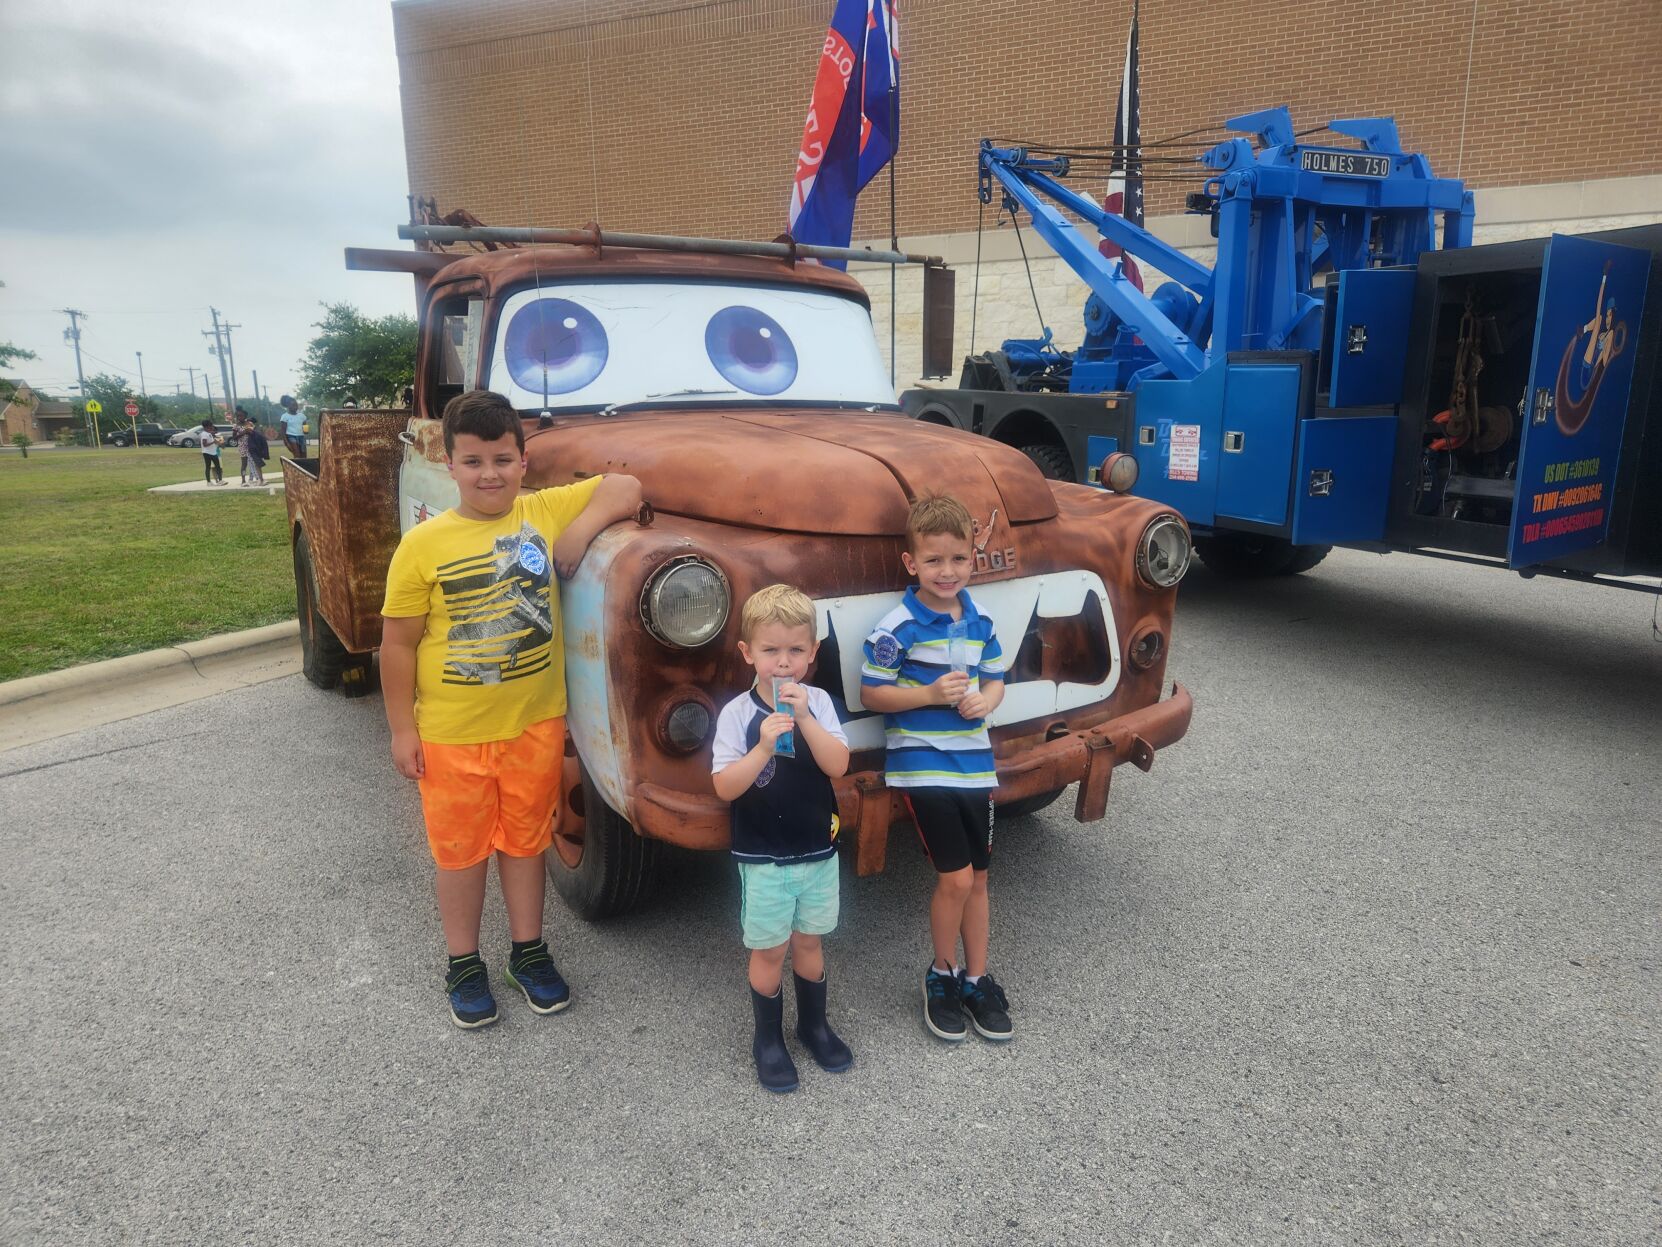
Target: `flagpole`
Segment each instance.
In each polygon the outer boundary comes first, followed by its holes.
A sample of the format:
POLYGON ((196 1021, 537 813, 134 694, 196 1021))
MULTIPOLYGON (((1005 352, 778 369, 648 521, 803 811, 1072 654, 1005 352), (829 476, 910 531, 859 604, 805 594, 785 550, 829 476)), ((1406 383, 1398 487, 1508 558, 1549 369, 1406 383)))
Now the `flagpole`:
MULTIPOLYGON (((897 85, 891 80, 889 92, 889 131, 893 145, 888 163, 889 203, 889 214, 891 249, 898 250, 898 240, 896 214, 896 179, 895 166, 898 158, 897 85)), ((890 354, 891 358, 891 386, 896 385, 897 270, 896 266, 891 264, 890 354)))

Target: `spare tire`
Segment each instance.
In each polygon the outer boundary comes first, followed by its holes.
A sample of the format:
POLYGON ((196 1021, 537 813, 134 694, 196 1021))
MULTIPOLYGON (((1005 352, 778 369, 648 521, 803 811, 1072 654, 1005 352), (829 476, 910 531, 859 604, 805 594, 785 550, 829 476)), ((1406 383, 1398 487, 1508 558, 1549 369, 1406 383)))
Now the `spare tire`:
POLYGON ((1030 459, 1047 479, 1070 481, 1074 480, 1072 460, 1067 451, 1062 447, 1048 443, 1020 447, 1021 453, 1030 459))

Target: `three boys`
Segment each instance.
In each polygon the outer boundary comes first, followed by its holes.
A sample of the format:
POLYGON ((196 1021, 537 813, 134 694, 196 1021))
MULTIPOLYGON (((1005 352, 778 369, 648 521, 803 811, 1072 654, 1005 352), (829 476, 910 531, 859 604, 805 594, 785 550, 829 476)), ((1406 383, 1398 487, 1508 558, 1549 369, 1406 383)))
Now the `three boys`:
MULTIPOLYGON (((570 576, 596 534, 641 506, 639 481, 615 474, 521 496, 525 439, 518 415, 501 395, 474 390, 450 401, 444 413, 444 441, 460 503, 407 533, 391 561, 383 610, 382 678, 395 767, 419 783, 449 960, 445 987, 454 1024, 471 1029, 497 1020, 497 1008, 478 943, 489 858, 496 857, 512 942, 506 976, 538 1014, 565 1009, 571 995, 543 940, 544 859, 560 797, 566 704, 559 604, 551 576, 570 576)), ((930 909, 935 958, 924 978, 924 1021, 934 1035, 954 1043, 966 1037, 965 1011, 980 1034, 999 1041, 1012 1035, 1005 994, 987 971, 994 764, 985 721, 1003 698, 1004 659, 991 622, 965 590, 973 568, 972 523, 961 503, 931 496, 911 508, 903 564, 917 582, 865 641, 862 699, 886 717, 887 784, 903 790, 938 878, 930 909)), ((853 1055, 827 1022, 823 936, 835 928, 839 910, 836 801, 830 781, 848 770, 848 743, 827 693, 804 682, 817 651, 814 604, 797 589, 777 584, 755 593, 742 609, 740 654, 756 673, 755 683, 720 712, 712 752, 713 786, 732 806, 732 851, 739 865, 758 1080, 770 1091, 791 1091, 799 1081, 783 1037, 783 964, 792 960, 799 1039, 821 1067, 834 1072, 851 1067, 853 1055)))

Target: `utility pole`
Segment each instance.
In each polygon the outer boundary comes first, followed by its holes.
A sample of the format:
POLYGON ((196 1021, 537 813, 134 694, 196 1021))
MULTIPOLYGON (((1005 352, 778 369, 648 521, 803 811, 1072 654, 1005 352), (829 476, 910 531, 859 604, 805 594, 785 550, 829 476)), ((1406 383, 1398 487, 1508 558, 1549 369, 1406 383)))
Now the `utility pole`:
POLYGON ((239 325, 233 325, 228 322, 224 325, 225 345, 228 360, 230 387, 228 392, 233 410, 238 399, 234 358, 234 348, 232 344, 232 329, 243 327, 239 325))
POLYGON ((138 367, 140 378, 140 388, 139 395, 140 399, 144 399, 146 392, 146 385, 144 375, 141 350, 135 352, 138 363, 138 367))
POLYGON ((234 382, 227 368, 229 325, 222 330, 217 309, 210 306, 214 324, 212 331, 202 331, 203 336, 212 338, 214 343, 209 352, 218 358, 222 382, 222 392, 228 400, 228 406, 234 407, 235 399, 234 382), (222 331, 226 337, 221 337, 222 331))
POLYGON ((257 407, 260 399, 260 387, 257 370, 251 369, 253 385, 253 400, 257 407))
POLYGON ((212 419, 212 395, 210 374, 208 370, 203 369, 204 385, 207 396, 208 414, 207 418, 212 419))
MULTIPOLYGON (((73 345, 76 362, 78 383, 77 388, 81 394, 84 405, 87 400, 80 348, 80 331, 78 321, 88 315, 83 311, 72 309, 60 309, 70 317, 71 325, 64 333, 64 339, 73 345)), ((86 412, 87 433, 89 446, 97 447, 98 443, 91 414, 86 412)))
POLYGON ((195 396, 194 374, 198 369, 194 366, 187 365, 186 368, 189 375, 190 385, 193 398, 193 409, 195 396))

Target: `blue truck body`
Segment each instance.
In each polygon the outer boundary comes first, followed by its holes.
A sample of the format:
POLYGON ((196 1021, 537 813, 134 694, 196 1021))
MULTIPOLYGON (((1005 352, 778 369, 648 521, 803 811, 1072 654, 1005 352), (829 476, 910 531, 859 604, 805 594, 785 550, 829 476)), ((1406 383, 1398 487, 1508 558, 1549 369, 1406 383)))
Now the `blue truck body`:
POLYGON ((1460 181, 1436 177, 1424 155, 1404 151, 1391 118, 1335 119, 1324 129, 1355 146, 1302 144, 1285 108, 1231 118, 1232 137, 1202 154, 1205 184, 1188 208, 1210 217, 1218 254, 1210 268, 1068 186, 1069 155, 984 142, 979 153, 979 196, 1031 226, 1089 287, 1081 346, 1058 351, 1050 329, 967 360, 958 390, 909 390, 901 402, 911 416, 972 429, 1025 449, 1050 473, 1096 484, 1107 453, 1133 454, 1140 470, 1132 492, 1175 506, 1195 530, 1199 552, 1218 570, 1250 576, 1304 570, 1336 543, 1429 552, 1536 572, 1594 576, 1662 573, 1662 416, 1656 415, 1662 227, 1473 247, 1473 197, 1460 181), (1097 244, 1107 239, 1165 278, 1147 294, 1097 244))

